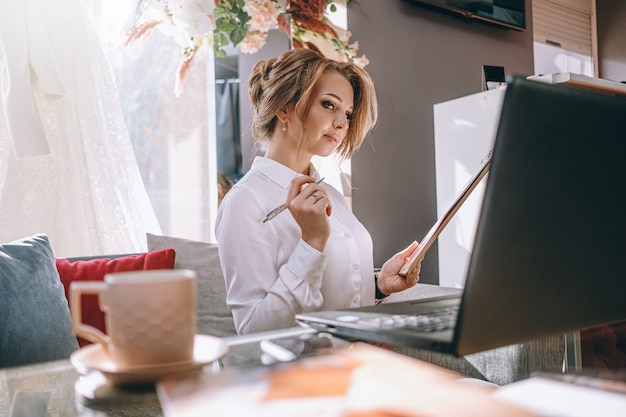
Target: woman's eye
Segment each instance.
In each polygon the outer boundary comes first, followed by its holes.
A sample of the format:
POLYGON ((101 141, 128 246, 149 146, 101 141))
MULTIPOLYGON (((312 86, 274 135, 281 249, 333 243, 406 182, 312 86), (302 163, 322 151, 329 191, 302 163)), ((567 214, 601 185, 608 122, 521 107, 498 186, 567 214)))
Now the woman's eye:
MULTIPOLYGON (((338 110, 335 104, 331 101, 323 101, 322 104, 323 107, 329 110, 338 110)), ((350 121, 353 117, 353 113, 351 112, 347 112, 346 115, 346 120, 350 121)))

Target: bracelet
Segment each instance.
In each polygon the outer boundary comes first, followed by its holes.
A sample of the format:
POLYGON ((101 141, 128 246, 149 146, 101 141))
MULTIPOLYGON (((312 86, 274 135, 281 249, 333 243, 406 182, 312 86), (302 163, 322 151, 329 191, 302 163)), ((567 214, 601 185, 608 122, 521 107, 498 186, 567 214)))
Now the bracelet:
POLYGON ((378 273, 376 272, 374 273, 375 283, 375 298, 376 300, 380 300, 385 298, 389 296, 388 295, 383 293, 379 288, 378 285, 378 273))

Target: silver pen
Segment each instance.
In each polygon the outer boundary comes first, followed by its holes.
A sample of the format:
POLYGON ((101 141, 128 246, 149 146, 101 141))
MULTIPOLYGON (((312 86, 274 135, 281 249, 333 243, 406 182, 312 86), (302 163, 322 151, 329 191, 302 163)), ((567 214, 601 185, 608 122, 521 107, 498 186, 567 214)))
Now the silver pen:
MULTIPOLYGON (((271 220, 287 209, 287 205, 283 203, 271 211, 267 214, 263 221, 263 223, 265 223, 271 220)), ((314 183, 316 184, 320 184, 325 178, 324 176, 314 183)))

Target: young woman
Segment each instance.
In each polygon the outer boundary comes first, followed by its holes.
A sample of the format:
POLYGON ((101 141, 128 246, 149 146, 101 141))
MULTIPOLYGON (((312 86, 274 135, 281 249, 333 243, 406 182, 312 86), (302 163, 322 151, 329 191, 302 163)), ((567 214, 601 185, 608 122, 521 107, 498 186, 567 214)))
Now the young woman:
POLYGON ((326 309, 355 307, 374 303, 376 298, 411 287, 417 282, 419 269, 405 278, 397 274, 404 261, 419 245, 415 242, 386 262, 375 280, 371 237, 346 204, 343 196, 334 188, 319 181, 319 175, 310 162, 313 155, 328 156, 336 152, 343 158, 351 158, 377 120, 377 102, 373 83, 367 72, 353 64, 336 62, 307 49, 297 48, 256 64, 248 82, 249 92, 255 112, 252 128, 255 140, 267 142, 265 157, 256 157, 249 172, 225 195, 217 216, 216 231, 221 263, 227 286, 227 303, 233 314, 238 334, 285 328, 295 326, 295 314, 326 309), (282 204, 288 209, 268 221, 266 215, 282 204))

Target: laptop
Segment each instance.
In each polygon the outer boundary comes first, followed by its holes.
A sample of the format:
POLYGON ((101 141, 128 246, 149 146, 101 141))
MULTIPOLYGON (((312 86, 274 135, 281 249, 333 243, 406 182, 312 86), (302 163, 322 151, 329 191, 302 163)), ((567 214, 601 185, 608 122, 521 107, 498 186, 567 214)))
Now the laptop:
POLYGON ((548 84, 515 77, 508 85, 502 108, 473 249, 468 267, 465 288, 457 295, 339 310, 300 314, 295 317, 299 325, 313 328, 352 340, 369 340, 400 346, 412 346, 459 356, 626 319, 626 122, 626 97, 565 86, 548 84), (430 313, 440 316, 431 320, 430 313))

